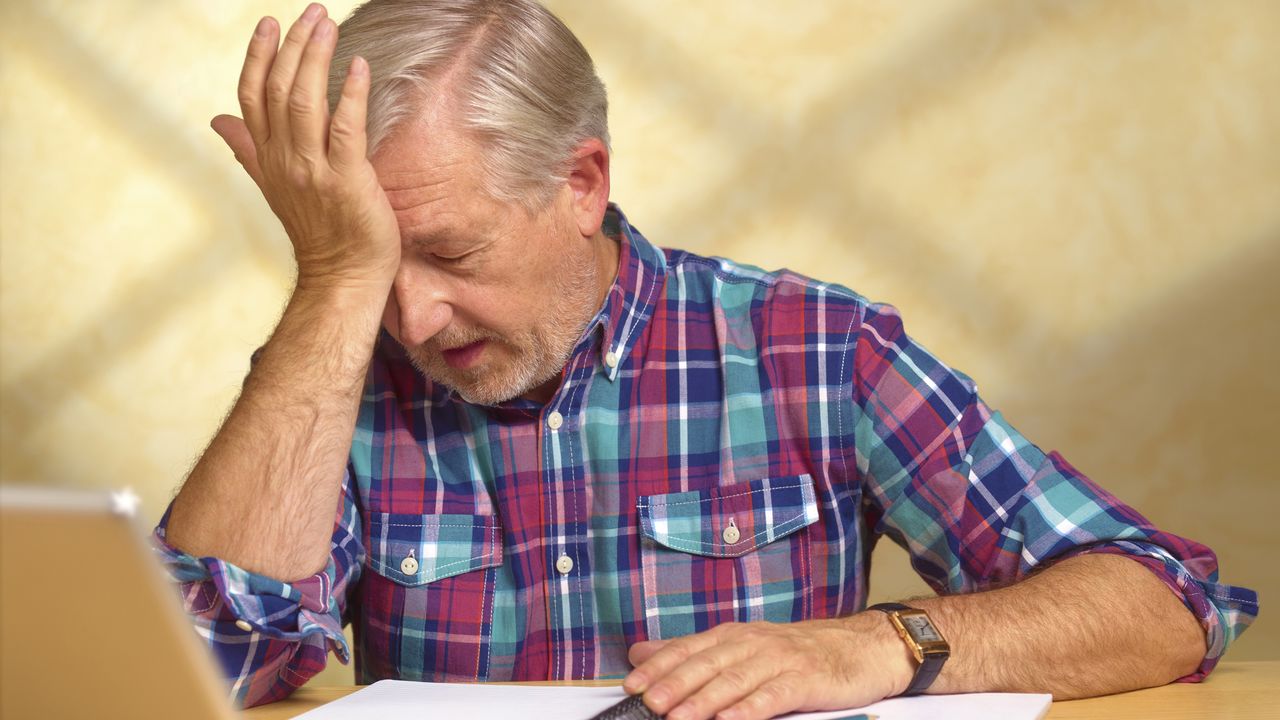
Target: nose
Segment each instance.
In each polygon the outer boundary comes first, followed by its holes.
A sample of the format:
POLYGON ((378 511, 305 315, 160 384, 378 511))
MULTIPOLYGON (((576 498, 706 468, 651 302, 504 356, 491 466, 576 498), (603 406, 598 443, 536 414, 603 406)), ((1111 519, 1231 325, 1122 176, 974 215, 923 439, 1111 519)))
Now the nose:
POLYGON ((384 315, 383 321, 389 332, 406 346, 415 346, 424 343, 447 326, 452 318, 452 308, 443 284, 430 278, 427 273, 407 262, 402 262, 396 276, 384 315))

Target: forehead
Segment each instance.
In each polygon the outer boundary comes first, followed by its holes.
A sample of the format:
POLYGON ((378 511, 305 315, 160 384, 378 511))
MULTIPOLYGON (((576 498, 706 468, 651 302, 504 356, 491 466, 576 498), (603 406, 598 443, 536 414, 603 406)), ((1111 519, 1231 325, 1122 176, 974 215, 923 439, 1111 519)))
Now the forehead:
POLYGON ((479 217, 493 217, 497 204, 483 189, 481 157, 477 143, 458 126, 446 100, 423 103, 380 144, 371 161, 404 235, 420 231, 432 232, 464 222, 470 226, 479 217))

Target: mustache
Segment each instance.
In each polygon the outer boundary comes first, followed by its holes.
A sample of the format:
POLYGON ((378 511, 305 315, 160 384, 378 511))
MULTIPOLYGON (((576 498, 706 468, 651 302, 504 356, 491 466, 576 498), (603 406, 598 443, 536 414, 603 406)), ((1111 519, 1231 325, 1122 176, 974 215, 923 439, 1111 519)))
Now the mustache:
POLYGON ((483 340, 497 341, 498 339, 483 331, 453 332, 447 335, 439 334, 429 339, 417 347, 419 351, 437 354, 444 351, 458 349, 483 340))

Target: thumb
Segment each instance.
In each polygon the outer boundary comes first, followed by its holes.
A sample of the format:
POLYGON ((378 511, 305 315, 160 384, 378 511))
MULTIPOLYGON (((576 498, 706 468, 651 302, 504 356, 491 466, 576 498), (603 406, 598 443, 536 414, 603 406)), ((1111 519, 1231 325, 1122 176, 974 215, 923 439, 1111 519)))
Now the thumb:
POLYGON ((257 158, 256 145, 245 123, 241 118, 230 115, 217 115, 210 123, 211 127, 222 139, 232 151, 236 159, 244 168, 254 181, 260 185, 261 174, 257 158))

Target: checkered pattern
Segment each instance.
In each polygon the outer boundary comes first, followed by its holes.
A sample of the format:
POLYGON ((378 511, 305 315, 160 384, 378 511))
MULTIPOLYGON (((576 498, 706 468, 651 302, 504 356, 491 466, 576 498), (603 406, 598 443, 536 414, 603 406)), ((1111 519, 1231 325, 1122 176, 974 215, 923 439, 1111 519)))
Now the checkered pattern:
POLYGON ((156 533, 157 547, 178 580, 195 623, 222 661, 236 699, 247 706, 283 697, 322 667, 331 648, 344 663, 350 654, 339 627, 354 623, 358 680, 527 680, 619 677, 627 671, 626 648, 634 642, 701 631, 727 621, 791 621, 847 615, 865 607, 868 558, 875 541, 884 534, 910 551, 914 568, 939 593, 971 592, 1014 581, 1046 563, 1084 552, 1124 553, 1145 564, 1185 601, 1208 632, 1208 652, 1194 679, 1202 677, 1257 614, 1256 594, 1217 582, 1216 559, 1209 548, 1161 531, 1053 454, 1045 454, 981 402, 970 379, 942 364, 905 334, 897 312, 833 285, 652 246, 612 207, 604 229, 622 248, 618 278, 564 369, 562 387, 545 406, 518 400, 492 408, 471 405, 417 373, 391 338, 382 337, 368 377, 326 570, 302 583, 284 584, 246 572, 220 559, 187 557, 164 543, 164 519, 156 533))

